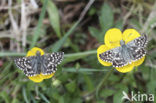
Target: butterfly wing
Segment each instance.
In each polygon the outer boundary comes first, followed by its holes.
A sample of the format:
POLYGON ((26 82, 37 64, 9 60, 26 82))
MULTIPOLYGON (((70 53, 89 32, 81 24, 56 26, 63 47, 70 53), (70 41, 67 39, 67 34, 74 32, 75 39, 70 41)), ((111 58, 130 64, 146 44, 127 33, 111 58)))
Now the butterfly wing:
MULTIPOLYGON (((135 61, 141 59, 144 55, 145 57, 146 52, 144 48, 146 47, 147 43, 147 37, 148 36, 145 35, 141 36, 131 41, 126 44, 126 49, 127 47, 130 51, 126 53, 129 53, 129 55, 132 55, 132 58, 129 58, 133 61, 135 61)), ((126 57, 122 57, 126 55, 124 54, 122 54, 125 49, 121 47, 116 47, 118 48, 114 48, 110 50, 100 54, 99 56, 103 61, 112 63, 113 67, 122 67, 126 65, 128 65, 128 61, 125 59, 124 58, 126 57)))
POLYGON ((140 59, 146 55, 146 52, 144 48, 132 46, 131 48, 130 46, 130 50, 133 58, 132 57, 132 61, 136 61, 140 59))
POLYGON ((116 53, 113 59, 113 62, 112 63, 113 67, 122 67, 128 64, 127 62, 123 57, 121 53, 122 52, 117 52, 119 53, 116 53))
POLYGON ((56 72, 57 68, 57 65, 61 63, 63 59, 64 55, 64 53, 62 52, 58 52, 54 53, 45 55, 43 63, 43 66, 42 70, 41 70, 44 75, 50 74, 56 72))
POLYGON ((112 63, 113 59, 115 55, 116 54, 112 51, 114 50, 109 50, 103 53, 99 54, 100 59, 101 59, 106 62, 112 63))
POLYGON ((144 56, 145 56, 146 53, 145 48, 147 44, 148 40, 147 42, 147 35, 142 35, 144 36, 141 36, 127 43, 127 47, 128 47, 132 56, 132 61, 136 61, 140 59, 144 56))
POLYGON ((26 76, 35 76, 36 74, 33 69, 34 67, 32 66, 34 66, 32 61, 33 59, 33 57, 20 57, 22 58, 18 58, 14 59, 14 61, 17 67, 23 71, 26 76))
POLYGON ((132 46, 144 48, 146 47, 148 41, 147 40, 147 35, 143 35, 127 43, 127 46, 131 47, 132 46))
POLYGON ((112 63, 113 67, 121 67, 127 64, 127 62, 126 62, 121 54, 121 49, 123 48, 119 47, 116 47, 118 48, 114 48, 103 53, 99 54, 100 59, 104 60, 103 61, 112 63))

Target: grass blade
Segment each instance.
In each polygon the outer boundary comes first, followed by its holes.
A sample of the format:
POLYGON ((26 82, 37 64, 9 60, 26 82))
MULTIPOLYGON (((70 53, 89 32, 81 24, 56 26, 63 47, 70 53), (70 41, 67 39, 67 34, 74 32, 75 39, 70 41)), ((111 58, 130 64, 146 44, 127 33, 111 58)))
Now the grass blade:
POLYGON ((61 47, 62 45, 63 47, 63 45, 68 37, 69 37, 79 24, 82 20, 86 13, 94 2, 96 0, 90 0, 86 6, 81 14, 79 19, 72 27, 65 35, 63 38, 58 41, 53 45, 52 50, 53 52, 57 52, 61 47))
POLYGON ((54 3, 53 2, 49 0, 48 2, 47 9, 50 21, 51 24, 58 37, 61 37, 60 26, 59 15, 58 10, 54 3))
POLYGON ((64 43, 65 43, 66 39, 70 36, 77 26, 78 26, 79 22, 76 22, 71 28, 64 36, 64 37, 55 43, 52 47, 52 51, 55 52, 59 51, 59 50, 64 43))
POLYGON ((40 97, 47 103, 51 103, 50 102, 44 95, 39 92, 40 97))
POLYGON ((35 45, 38 39, 41 34, 40 30, 41 32, 42 22, 43 20, 45 15, 46 9, 48 2, 48 0, 44 0, 43 8, 42 8, 41 12, 38 23, 37 27, 36 27, 34 32, 33 35, 34 33, 33 38, 30 48, 33 48, 35 45))
POLYGON ((25 53, 21 53, 9 52, 0 52, 0 57, 4 57, 9 56, 7 57, 14 56, 25 56, 27 54, 25 53))
POLYGON ((103 69, 99 70, 101 69, 96 69, 86 68, 82 68, 78 69, 74 68, 70 67, 72 68, 63 68, 62 71, 65 72, 99 72, 108 71, 107 69, 103 69))
POLYGON ((26 92, 25 87, 23 87, 22 91, 24 99, 26 103, 30 103, 27 97, 27 93, 26 92))

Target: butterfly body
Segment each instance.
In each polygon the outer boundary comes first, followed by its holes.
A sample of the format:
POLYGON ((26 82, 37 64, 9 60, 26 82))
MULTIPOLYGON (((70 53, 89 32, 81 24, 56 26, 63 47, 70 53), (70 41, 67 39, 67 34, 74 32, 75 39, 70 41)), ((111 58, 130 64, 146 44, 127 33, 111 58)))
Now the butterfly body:
POLYGON ((24 57, 16 58, 15 61, 16 66, 20 69, 23 70, 27 77, 28 76, 34 76, 38 74, 42 74, 41 73, 44 75, 46 75, 54 73, 57 69, 57 65, 61 63, 60 62, 64 59, 63 58, 64 53, 63 52, 59 52, 45 55, 41 55, 39 51, 37 51, 36 56, 24 57))
POLYGON ((122 39, 120 42, 121 47, 121 51, 120 51, 122 55, 121 54, 122 57, 126 62, 131 64, 133 62, 131 60, 133 59, 133 55, 131 53, 130 49, 125 43, 122 39))
POLYGON ((141 36, 131 41, 126 44, 125 45, 125 41, 121 40, 120 42, 120 46, 107 51, 103 53, 99 54, 99 56, 103 61, 112 63, 113 67, 122 67, 126 65, 131 64, 131 63, 136 61, 140 59, 144 56, 145 56, 146 52, 145 49, 147 42, 147 37, 148 36, 144 35, 142 36, 141 36))
POLYGON ((34 56, 31 58, 32 66, 34 68, 32 68, 35 74, 40 74, 42 70, 42 65, 44 58, 44 56, 41 56, 40 52, 37 51, 36 56, 34 56))

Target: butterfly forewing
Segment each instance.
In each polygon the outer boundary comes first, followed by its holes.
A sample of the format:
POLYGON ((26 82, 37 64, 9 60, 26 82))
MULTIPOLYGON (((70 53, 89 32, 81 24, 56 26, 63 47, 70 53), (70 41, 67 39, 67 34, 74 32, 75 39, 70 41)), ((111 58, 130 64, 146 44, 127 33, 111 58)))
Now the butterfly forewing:
POLYGON ((62 52, 58 52, 54 53, 45 55, 45 59, 43 65, 42 73, 46 75, 46 74, 50 74, 56 71, 57 69, 57 65, 61 63, 64 57, 64 53, 62 52))
POLYGON ((118 48, 114 48, 103 53, 99 54, 100 59, 104 60, 103 61, 112 63, 113 62, 113 58, 117 55, 118 55, 119 51, 120 53, 121 47, 116 47, 118 48))
POLYGON ((34 71, 32 62, 33 58, 31 57, 20 57, 22 58, 17 58, 14 60, 17 67, 23 71, 26 76, 35 76, 36 75, 34 71))
POLYGON ((148 40, 147 42, 147 35, 143 35, 127 43, 128 48, 129 47, 133 47, 131 46, 135 47, 133 46, 138 47, 145 48, 147 44, 148 40))
POLYGON ((40 58, 39 60, 37 56, 27 57, 16 58, 15 60, 14 60, 17 67, 22 70, 25 72, 23 73, 27 75, 25 76, 34 76, 41 73, 45 75, 53 73, 57 70, 57 65, 60 64, 63 59, 64 53, 62 52, 56 52, 58 53, 47 54, 49 55, 44 55, 40 56, 40 58))
POLYGON ((112 63, 113 58, 114 54, 112 50, 108 51, 107 51, 101 54, 99 54, 100 59, 104 60, 103 61, 112 63))
POLYGON ((112 63, 113 67, 122 67, 129 64, 127 63, 131 63, 132 60, 133 62, 140 59, 144 56, 145 56, 146 53, 145 48, 147 44, 147 37, 148 36, 144 35, 142 36, 141 36, 129 42, 123 46, 122 46, 115 48, 114 48, 103 53, 99 54, 100 59, 104 60, 103 61, 112 63), (129 58, 124 58, 127 57, 127 54, 129 58), (126 54, 125 52, 126 50, 126 54))

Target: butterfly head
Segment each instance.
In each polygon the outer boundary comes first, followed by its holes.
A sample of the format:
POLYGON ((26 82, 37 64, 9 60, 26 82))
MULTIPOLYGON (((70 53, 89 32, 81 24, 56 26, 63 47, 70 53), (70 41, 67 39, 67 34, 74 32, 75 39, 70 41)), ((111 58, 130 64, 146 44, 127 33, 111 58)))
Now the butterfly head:
POLYGON ((36 54, 36 56, 41 56, 41 55, 40 51, 37 51, 36 54))
POLYGON ((124 40, 120 40, 120 44, 121 46, 125 45, 125 41, 124 40))

